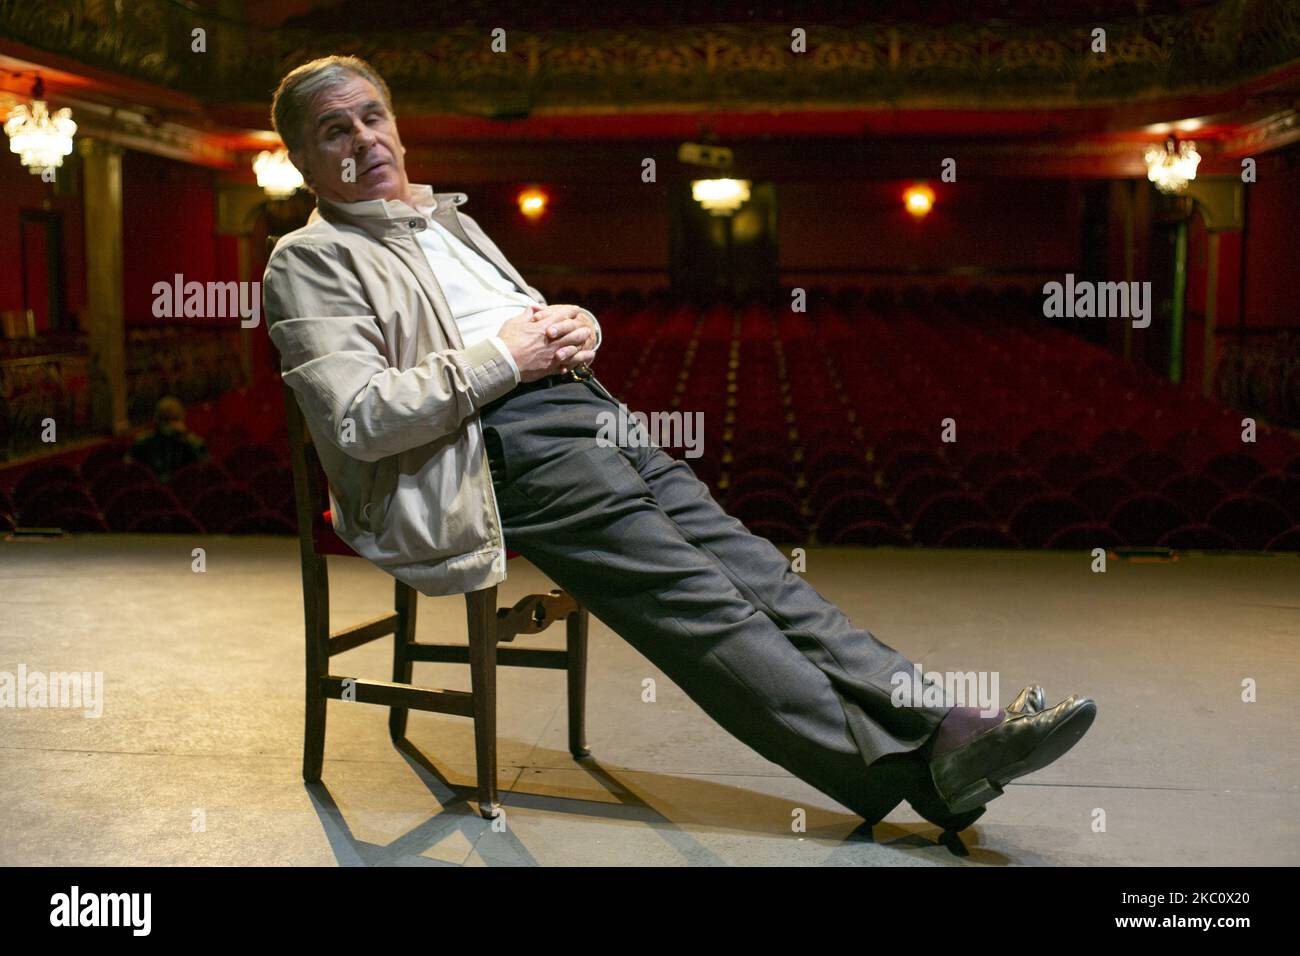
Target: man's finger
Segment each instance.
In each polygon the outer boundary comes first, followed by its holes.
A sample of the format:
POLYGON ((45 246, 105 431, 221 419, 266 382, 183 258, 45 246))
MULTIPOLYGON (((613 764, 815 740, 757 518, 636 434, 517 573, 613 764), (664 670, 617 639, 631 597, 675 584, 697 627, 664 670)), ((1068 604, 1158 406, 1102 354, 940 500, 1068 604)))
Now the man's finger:
POLYGON ((565 347, 581 347, 586 345, 592 334, 590 330, 585 328, 581 328, 572 331, 552 343, 557 349, 561 349, 565 347))
POLYGON ((561 304, 541 306, 541 316, 555 320, 571 319, 577 316, 581 312, 581 308, 575 305, 561 304))
POLYGON ((565 335, 576 329, 586 327, 572 320, 564 320, 553 324, 547 330, 547 334, 548 338, 557 338, 565 335))

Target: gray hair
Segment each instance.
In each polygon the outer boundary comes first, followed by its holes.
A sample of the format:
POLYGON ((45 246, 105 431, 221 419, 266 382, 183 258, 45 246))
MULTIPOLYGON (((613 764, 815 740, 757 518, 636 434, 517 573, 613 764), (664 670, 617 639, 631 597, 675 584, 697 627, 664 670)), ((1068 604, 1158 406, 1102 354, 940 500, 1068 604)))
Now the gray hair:
POLYGON ((383 78, 365 61, 357 57, 334 55, 316 59, 295 68, 282 79, 274 95, 272 107, 272 121, 276 131, 290 151, 300 150, 304 142, 305 127, 308 120, 307 112, 313 99, 322 91, 336 86, 358 76, 367 80, 378 90, 389 113, 393 113, 390 89, 383 78))

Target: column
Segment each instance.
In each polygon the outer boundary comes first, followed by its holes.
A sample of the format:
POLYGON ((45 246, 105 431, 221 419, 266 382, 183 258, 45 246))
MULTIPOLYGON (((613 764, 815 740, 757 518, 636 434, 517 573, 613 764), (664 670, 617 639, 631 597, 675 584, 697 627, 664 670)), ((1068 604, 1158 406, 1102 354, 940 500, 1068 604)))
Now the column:
POLYGON ((90 350, 90 380, 92 421, 95 429, 117 435, 129 430, 126 388, 126 356, 124 320, 121 147, 101 140, 81 139, 77 146, 83 161, 83 178, 88 306, 87 316, 90 350))

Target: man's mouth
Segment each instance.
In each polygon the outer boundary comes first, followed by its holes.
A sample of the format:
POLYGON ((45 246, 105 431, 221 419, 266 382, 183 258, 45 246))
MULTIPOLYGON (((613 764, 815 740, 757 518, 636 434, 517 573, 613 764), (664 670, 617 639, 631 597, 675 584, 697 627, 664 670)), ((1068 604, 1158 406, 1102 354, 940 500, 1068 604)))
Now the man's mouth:
POLYGON ((362 174, 367 175, 376 170, 388 164, 386 160, 379 160, 364 169, 362 174))

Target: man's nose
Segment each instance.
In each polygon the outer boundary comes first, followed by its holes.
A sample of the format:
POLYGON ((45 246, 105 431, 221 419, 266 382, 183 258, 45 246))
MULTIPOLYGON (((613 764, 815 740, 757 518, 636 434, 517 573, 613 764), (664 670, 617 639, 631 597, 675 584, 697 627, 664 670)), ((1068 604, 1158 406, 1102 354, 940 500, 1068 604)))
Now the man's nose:
POLYGON ((354 147, 357 152, 361 152, 373 146, 377 141, 377 137, 374 132, 364 123, 359 123, 354 132, 354 147))

